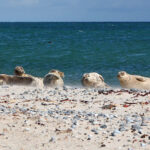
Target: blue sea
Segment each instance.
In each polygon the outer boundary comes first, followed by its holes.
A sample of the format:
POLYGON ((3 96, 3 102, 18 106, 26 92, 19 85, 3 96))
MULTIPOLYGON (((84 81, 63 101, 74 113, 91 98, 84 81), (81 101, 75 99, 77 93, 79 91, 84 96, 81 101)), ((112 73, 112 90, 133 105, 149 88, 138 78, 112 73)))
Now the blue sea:
POLYGON ((129 22, 86 22, 82 23, 82 22, 68 22, 36 23, 29 23, 0 23, 0 73, 13 74, 14 67, 18 65, 24 67, 26 73, 41 77, 48 73, 49 70, 53 69, 57 69, 65 73, 65 83, 69 85, 80 85, 80 81, 83 73, 93 72, 97 72, 101 74, 104 78, 106 83, 110 85, 118 86, 119 83, 116 77, 118 72, 124 70, 131 74, 137 74, 150 77, 150 22, 133 22, 135 23, 129 22))

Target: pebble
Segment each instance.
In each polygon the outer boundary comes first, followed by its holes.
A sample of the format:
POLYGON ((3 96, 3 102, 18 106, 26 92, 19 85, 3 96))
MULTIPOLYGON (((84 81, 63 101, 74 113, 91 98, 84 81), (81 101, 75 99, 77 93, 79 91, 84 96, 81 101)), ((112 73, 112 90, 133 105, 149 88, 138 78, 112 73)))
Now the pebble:
POLYGON ((126 119, 126 123, 133 123, 134 122, 131 118, 127 117, 126 119))
POLYGON ((76 127, 76 125, 72 124, 71 127, 73 129, 77 128, 76 127))
POLYGON ((125 127, 121 127, 120 126, 119 131, 123 132, 121 131, 126 131, 126 128, 125 127))
POLYGON ((116 129, 117 130, 115 130, 110 134, 113 136, 117 136, 115 135, 120 134, 120 131, 116 129))
POLYGON ((134 150, 132 148, 128 148, 128 150, 134 150))
POLYGON ((93 124, 94 120, 95 119, 90 119, 89 122, 93 124))
POLYGON ((94 125, 98 125, 100 123, 98 121, 94 121, 93 124, 94 125))
POLYGON ((54 136, 53 138, 52 136, 49 141, 50 142, 54 142, 55 140, 54 136))
POLYGON ((141 143, 141 147, 145 147, 147 145, 145 143, 141 143))
POLYGON ((104 129, 107 128, 107 125, 103 124, 105 125, 102 125, 99 127, 104 129))
POLYGON ((98 131, 99 130, 95 129, 90 130, 96 134, 98 134, 98 131))
POLYGON ((30 128, 25 128, 24 131, 30 131, 30 128))
POLYGON ((135 130, 140 130, 142 128, 138 125, 132 125, 131 128, 135 130))
POLYGON ((90 135, 89 134, 87 140, 91 140, 92 136, 90 135))

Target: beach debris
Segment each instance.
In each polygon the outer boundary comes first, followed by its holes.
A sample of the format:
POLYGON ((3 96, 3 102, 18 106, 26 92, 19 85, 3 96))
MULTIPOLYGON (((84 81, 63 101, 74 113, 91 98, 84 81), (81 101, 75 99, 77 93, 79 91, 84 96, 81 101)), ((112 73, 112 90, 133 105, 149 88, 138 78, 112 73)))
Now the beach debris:
POLYGON ((144 134, 140 137, 143 138, 144 138, 148 136, 147 134, 144 134))
POLYGON ((72 101, 69 99, 63 99, 65 100, 60 100, 60 102, 72 101))
POLYGON ((108 104, 110 105, 106 105, 102 106, 102 109, 113 109, 117 106, 113 104, 108 104))
POLYGON ((69 128, 65 130, 61 130, 56 128, 55 131, 57 134, 66 133, 72 133, 72 129, 69 128))
POLYGON ((131 105, 124 104, 123 107, 127 108, 128 107, 131 105))
POLYGON ((139 102, 139 104, 143 105, 147 105, 150 104, 150 102, 139 102))
POLYGON ((150 91, 143 91, 145 92, 133 89, 128 90, 124 89, 120 89, 122 90, 106 90, 108 91, 104 90, 100 90, 99 89, 98 94, 108 95, 111 94, 115 93, 113 94, 121 95, 122 93, 126 93, 134 95, 135 96, 131 98, 135 98, 141 96, 141 97, 148 96, 150 93, 150 91))

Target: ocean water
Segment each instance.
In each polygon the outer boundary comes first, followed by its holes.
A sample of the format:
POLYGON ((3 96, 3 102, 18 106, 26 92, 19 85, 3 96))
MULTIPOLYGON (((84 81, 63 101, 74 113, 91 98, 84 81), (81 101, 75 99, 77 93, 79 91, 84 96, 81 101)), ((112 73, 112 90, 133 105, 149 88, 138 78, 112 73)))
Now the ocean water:
POLYGON ((150 23, 141 23, 143 22, 133 23, 129 22, 125 23, 109 22, 111 23, 91 22, 89 23, 0 23, 0 73, 13 74, 14 66, 20 65, 24 67, 26 73, 41 77, 48 73, 49 70, 54 69, 59 69, 65 73, 65 83, 69 85, 80 85, 80 81, 83 73, 93 72, 97 72, 101 74, 104 78, 106 83, 111 84, 109 85, 119 86, 119 83, 116 77, 118 72, 122 70, 126 71, 131 74, 137 74, 150 77, 150 23))

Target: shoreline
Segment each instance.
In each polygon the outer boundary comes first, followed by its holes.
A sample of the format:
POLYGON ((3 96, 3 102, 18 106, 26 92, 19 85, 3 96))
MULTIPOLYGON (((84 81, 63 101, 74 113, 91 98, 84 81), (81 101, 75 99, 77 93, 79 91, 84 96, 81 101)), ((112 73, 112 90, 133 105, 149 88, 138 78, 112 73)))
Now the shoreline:
POLYGON ((0 86, 0 145, 1 150, 13 149, 18 150, 37 150, 43 149, 47 150, 49 149, 64 150, 68 149, 81 150, 81 149, 88 150, 92 149, 113 150, 136 150, 140 149, 149 150, 150 142, 150 92, 148 91, 129 90, 117 88, 99 89, 88 89, 81 87, 75 87, 65 86, 62 88, 40 88, 34 87, 12 86, 3 85, 5 86, 0 86))

